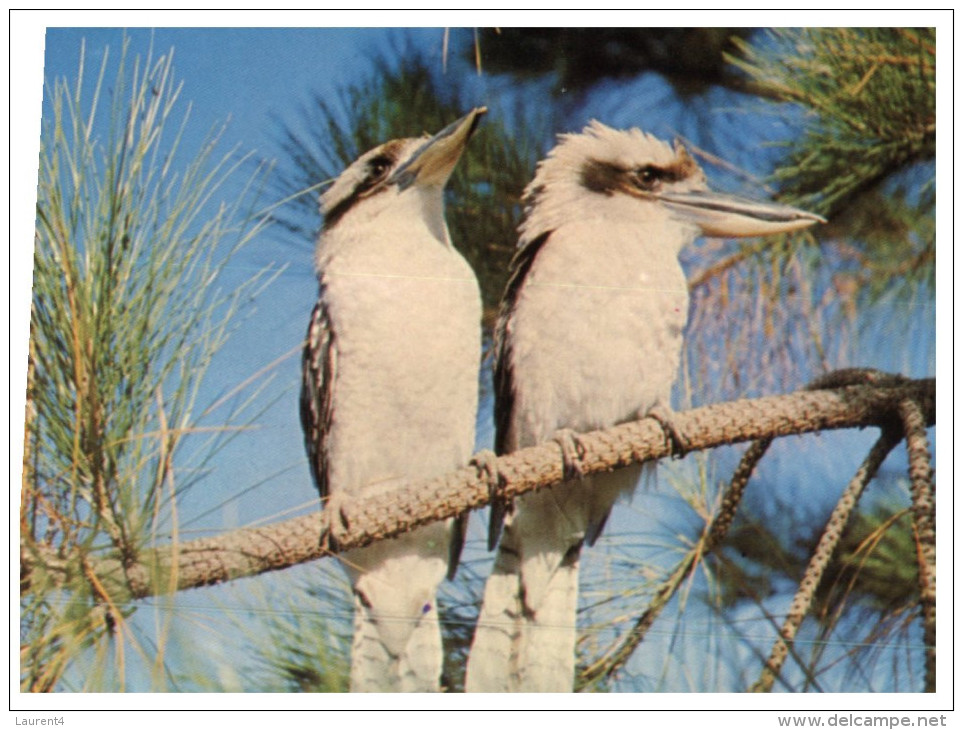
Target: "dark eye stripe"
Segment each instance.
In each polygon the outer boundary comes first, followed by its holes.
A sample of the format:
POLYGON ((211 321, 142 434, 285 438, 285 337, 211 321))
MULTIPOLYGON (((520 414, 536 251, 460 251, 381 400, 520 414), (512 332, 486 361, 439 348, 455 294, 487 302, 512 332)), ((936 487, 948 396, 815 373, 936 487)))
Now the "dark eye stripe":
POLYGON ((590 159, 584 163, 581 172, 581 184, 590 191, 611 195, 622 186, 626 170, 616 165, 598 160, 590 159))
POLYGON ((591 191, 611 195, 628 185, 643 190, 651 190, 663 182, 672 183, 685 179, 693 172, 693 168, 681 161, 665 166, 649 164, 631 170, 612 163, 591 159, 583 165, 581 172, 581 184, 591 191))

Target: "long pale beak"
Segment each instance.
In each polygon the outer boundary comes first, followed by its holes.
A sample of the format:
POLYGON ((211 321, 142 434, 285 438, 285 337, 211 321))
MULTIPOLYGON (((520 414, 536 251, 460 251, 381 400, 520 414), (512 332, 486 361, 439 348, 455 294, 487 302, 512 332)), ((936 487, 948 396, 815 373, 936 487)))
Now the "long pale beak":
POLYGON ((802 229, 818 222, 823 224, 827 220, 818 215, 799 209, 775 203, 758 201, 709 191, 655 193, 654 197, 665 204, 680 219, 697 225, 705 236, 722 237, 738 237, 759 236, 802 229))
POLYGON ((487 107, 477 107, 464 117, 446 127, 428 139, 386 180, 386 184, 396 184, 403 190, 415 183, 425 186, 444 186, 451 174, 480 119, 487 111, 487 107))

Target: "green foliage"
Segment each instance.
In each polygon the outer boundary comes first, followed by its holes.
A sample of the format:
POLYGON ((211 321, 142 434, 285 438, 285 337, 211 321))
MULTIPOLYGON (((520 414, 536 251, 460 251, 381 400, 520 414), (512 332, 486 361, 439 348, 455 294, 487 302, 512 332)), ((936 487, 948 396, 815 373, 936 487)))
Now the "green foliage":
POLYGON ((782 199, 827 216, 829 223, 795 235, 701 248, 691 281, 697 305, 686 337, 692 390, 719 399, 797 386, 826 370, 853 363, 857 344, 884 326, 891 347, 914 336, 914 319, 876 318, 873 307, 880 303, 918 303, 931 300, 935 284, 935 33, 933 29, 872 28, 779 29, 734 42, 739 51, 726 57, 752 80, 752 88, 764 98, 755 111, 781 119, 789 131, 772 175, 782 199), (723 363, 722 378, 713 377, 714 363, 723 363))
POLYGON ((806 120, 797 137, 786 143, 786 156, 774 174, 785 196, 830 218, 834 232, 854 241, 848 256, 858 270, 850 282, 877 295, 896 278, 923 283, 933 290, 936 236, 933 221, 935 205, 936 107, 935 28, 833 28, 772 31, 766 38, 751 45, 739 41, 741 56, 729 56, 733 63, 753 77, 762 89, 805 110, 806 120))
POLYGON ((919 586, 916 563, 908 558, 916 555, 917 542, 909 509, 898 505, 880 504, 870 511, 857 514, 840 546, 832 573, 834 577, 817 596, 818 604, 813 614, 824 620, 839 613, 845 602, 851 598, 882 614, 911 608, 919 600, 919 586))
MULTIPOLYGON (((886 654, 900 644, 918 645, 918 637, 911 636, 918 613, 919 589, 916 556, 917 542, 909 509, 887 500, 854 515, 819 584, 802 633, 792 649, 790 665, 778 677, 787 689, 803 691, 824 689, 823 682, 841 682, 844 689, 852 681, 871 688, 874 683, 890 681, 900 673, 900 661, 886 654), (873 665, 880 660, 891 665, 877 672, 873 665), (833 678, 834 669, 842 671, 845 679, 833 678)), ((815 516, 798 514, 799 508, 776 504, 761 505, 757 499, 755 505, 745 505, 723 548, 710 559, 715 577, 710 600, 721 616, 746 616, 749 606, 768 616, 767 606, 777 603, 789 587, 799 586, 820 536, 819 520, 815 516)), ((912 671, 920 656, 908 651, 905 656, 908 687, 918 687, 919 669, 912 671)), ((752 644, 752 630, 747 630, 747 644, 752 644)), ((771 616, 774 624, 782 618, 771 616)))
POLYGON ((812 115, 803 135, 792 143, 789 158, 776 174, 798 201, 830 216, 859 194, 914 163, 935 159, 935 29, 877 28, 864 29, 836 28, 777 31, 757 46, 739 43, 745 58, 731 58, 773 94, 806 107, 812 115))
POLYGON ((298 580, 286 575, 263 577, 244 591, 245 601, 254 615, 258 631, 250 631, 250 621, 236 621, 236 628, 245 638, 243 648, 245 660, 239 689, 243 691, 272 692, 344 692, 348 691, 349 661, 352 628, 350 588, 345 577, 334 561, 327 561, 306 571, 309 578, 305 580, 303 570, 298 580))
MULTIPOLYGON (((86 557, 107 551, 130 564, 144 547, 158 540, 177 539, 176 497, 190 484, 177 455, 183 441, 197 431, 199 386, 213 356, 229 334, 229 322, 240 305, 256 292, 258 277, 234 292, 220 291, 217 278, 234 252, 259 232, 263 224, 249 213, 260 173, 238 186, 237 175, 246 158, 230 153, 214 158, 217 132, 181 168, 180 127, 172 118, 181 87, 173 79, 171 55, 130 61, 124 47, 116 78, 106 81, 107 55, 89 92, 82 54, 75 85, 58 78, 48 90, 51 112, 42 132, 36 223, 26 439, 20 516, 22 549, 65 559, 73 565, 76 584, 55 588, 39 568, 22 587, 22 689, 53 690, 80 650, 97 645, 97 656, 113 641, 119 678, 105 681, 107 688, 123 688, 123 644, 131 637, 125 623, 132 610, 98 582, 84 578, 86 557), (230 186, 233 203, 213 206, 212 197, 230 186)), ((210 427, 215 436, 232 427, 210 427)), ((163 649, 150 652, 162 663, 163 649)))
MULTIPOLYGON (((896 505, 880 504, 870 511, 855 514, 826 573, 826 577, 816 596, 813 615, 823 622, 835 622, 847 604, 860 605, 882 614, 903 609, 917 602, 919 589, 915 562, 906 559, 916 553, 911 517, 907 509, 896 505)), ((810 556, 820 537, 821 527, 815 519, 799 520, 785 505, 767 509, 764 517, 747 504, 724 542, 725 570, 720 572, 719 595, 722 605, 734 606, 741 601, 755 601, 772 594, 787 582, 797 583, 801 580, 810 556)))

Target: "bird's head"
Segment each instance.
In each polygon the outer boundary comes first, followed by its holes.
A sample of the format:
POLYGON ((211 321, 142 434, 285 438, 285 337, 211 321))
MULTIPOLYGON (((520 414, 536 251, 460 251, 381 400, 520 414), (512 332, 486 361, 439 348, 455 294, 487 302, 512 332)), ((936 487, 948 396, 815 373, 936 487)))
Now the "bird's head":
POLYGON ((367 152, 345 169, 321 197, 321 211, 324 217, 324 231, 330 230, 346 218, 363 211, 366 216, 374 217, 397 201, 400 196, 425 193, 437 198, 440 207, 441 193, 486 108, 480 106, 434 135, 391 140, 367 152))
POLYGON ((647 220, 668 218, 708 236, 731 237, 755 236, 796 230, 825 220, 819 216, 792 207, 712 192, 708 188, 704 172, 681 144, 670 145, 638 129, 616 130, 593 120, 581 133, 561 135, 559 143, 539 165, 535 177, 525 192, 526 218, 522 226, 523 239, 531 240, 568 219, 583 219, 587 216, 644 224, 647 220))

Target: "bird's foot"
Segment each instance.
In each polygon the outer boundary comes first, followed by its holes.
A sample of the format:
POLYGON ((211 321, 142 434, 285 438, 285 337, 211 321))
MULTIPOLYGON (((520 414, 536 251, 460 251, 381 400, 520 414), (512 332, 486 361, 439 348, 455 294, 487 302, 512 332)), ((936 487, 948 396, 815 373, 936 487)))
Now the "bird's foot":
POLYGON ((498 469, 497 460, 497 456, 492 450, 484 449, 473 455, 469 462, 471 466, 475 467, 480 477, 485 481, 488 488, 489 496, 492 501, 499 497, 499 489, 501 482, 501 477, 498 469))
POLYGON ((563 476, 566 481, 584 478, 583 460, 586 450, 579 434, 570 429, 561 429, 555 432, 553 439, 560 447, 563 464, 563 476))
POLYGON ((497 455, 492 451, 487 449, 477 452, 468 463, 475 467, 480 477, 484 479, 488 489, 491 514, 489 525, 488 544, 488 549, 492 551, 500 539, 504 516, 510 505, 501 495, 501 477, 497 463, 497 455))
POLYGON ((673 412, 660 404, 650 409, 646 415, 657 421, 663 430, 673 458, 681 458, 686 455, 691 448, 690 441, 682 432, 676 423, 673 412))
POLYGON ((321 513, 321 519, 322 525, 320 543, 322 550, 326 552, 338 552, 350 528, 349 508, 350 498, 342 493, 333 493, 326 498, 324 508, 321 513))

